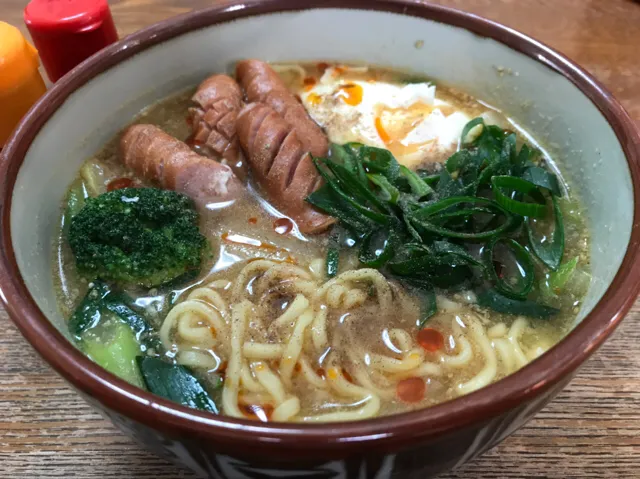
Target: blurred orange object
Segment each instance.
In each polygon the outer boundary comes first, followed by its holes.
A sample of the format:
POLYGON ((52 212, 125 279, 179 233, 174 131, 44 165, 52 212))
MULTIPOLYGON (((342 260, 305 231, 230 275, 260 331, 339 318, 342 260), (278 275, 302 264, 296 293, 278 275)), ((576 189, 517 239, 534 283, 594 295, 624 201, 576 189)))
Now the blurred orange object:
POLYGON ((28 42, 17 28, 4 22, 0 22, 0 148, 2 147, 17 124, 27 111, 46 90, 45 84, 38 70, 39 64, 38 54, 34 47, 28 42))

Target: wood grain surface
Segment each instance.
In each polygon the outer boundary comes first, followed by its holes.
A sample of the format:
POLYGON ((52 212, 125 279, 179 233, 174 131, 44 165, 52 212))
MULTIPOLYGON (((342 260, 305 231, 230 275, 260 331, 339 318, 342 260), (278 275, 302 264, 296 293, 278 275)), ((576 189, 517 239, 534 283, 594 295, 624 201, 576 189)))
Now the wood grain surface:
MULTIPOLYGON (((459 471, 441 476, 448 479, 571 478, 640 478, 640 324, 640 304, 638 302, 615 336, 587 363, 568 388, 532 421, 497 448, 459 471)), ((82 401, 31 349, 4 313, 0 311, 0 478, 125 478, 158 479, 191 478, 196 477, 149 454, 126 438, 82 401)), ((496 20, 541 40, 572 58, 600 79, 621 100, 640 127, 640 3, 630 0, 439 0, 441 4, 457 7, 496 20)), ((146 25, 189 10, 210 5, 213 0, 112 0, 112 12, 122 36, 146 25)), ((0 19, 22 27, 22 12, 27 0, 0 0, 0 19)))

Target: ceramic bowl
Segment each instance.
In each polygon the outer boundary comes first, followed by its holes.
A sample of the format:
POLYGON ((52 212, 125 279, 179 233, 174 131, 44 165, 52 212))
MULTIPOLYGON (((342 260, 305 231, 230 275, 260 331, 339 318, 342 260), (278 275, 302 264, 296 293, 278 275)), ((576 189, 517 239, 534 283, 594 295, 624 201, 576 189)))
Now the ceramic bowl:
POLYGON ((629 117, 607 91, 586 72, 555 51, 515 31, 477 16, 419 2, 396 0, 313 0, 305 2, 275 0, 222 5, 177 17, 145 29, 98 53, 59 81, 27 115, 3 151, 0 166, 2 248, 0 262, 0 284, 6 309, 26 338, 53 368, 121 429, 152 450, 209 477, 425 478, 465 463, 501 441, 528 420, 567 384, 577 369, 614 330, 637 296, 640 276, 638 209, 640 205, 640 140, 629 117), (579 317, 581 322, 561 343, 520 371, 482 390, 429 409, 359 422, 321 425, 265 424, 206 414, 161 399, 125 383, 92 363, 68 341, 56 303, 52 280, 52 243, 62 197, 80 164, 127 123, 142 107, 197 82, 212 72, 226 70, 237 60, 250 57, 274 61, 316 60, 357 61, 419 72, 462 90, 503 111, 536 136, 561 163, 574 193, 583 199, 590 227, 593 281, 579 317))

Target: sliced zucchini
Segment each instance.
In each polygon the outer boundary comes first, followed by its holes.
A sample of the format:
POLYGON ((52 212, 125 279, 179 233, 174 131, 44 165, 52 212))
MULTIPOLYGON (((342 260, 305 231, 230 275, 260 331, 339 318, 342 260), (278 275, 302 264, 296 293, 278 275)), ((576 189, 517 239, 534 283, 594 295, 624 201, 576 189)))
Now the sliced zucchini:
POLYGON ((135 359, 141 354, 141 349, 132 329, 124 323, 119 321, 112 321, 107 328, 107 334, 101 334, 100 337, 85 334, 81 342, 81 347, 88 357, 108 371, 135 386, 144 388, 144 382, 135 359))
POLYGON ((148 390, 153 393, 164 398, 192 408, 204 410, 217 414, 219 409, 199 380, 184 366, 168 363, 156 357, 144 356, 137 356, 137 362, 148 390))

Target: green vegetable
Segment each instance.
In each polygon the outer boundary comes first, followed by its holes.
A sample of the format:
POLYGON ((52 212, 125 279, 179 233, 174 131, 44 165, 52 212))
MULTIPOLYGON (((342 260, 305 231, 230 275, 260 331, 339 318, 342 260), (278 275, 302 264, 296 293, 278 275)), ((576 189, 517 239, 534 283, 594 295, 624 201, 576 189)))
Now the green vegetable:
POLYGON ((573 275, 575 271, 576 267, 578 263, 578 257, 574 257, 573 259, 568 261, 564 263, 555 271, 549 274, 548 281, 549 286, 554 293, 557 294, 564 288, 573 275))
POLYGON ((168 363, 158 358, 145 356, 137 356, 137 362, 148 390, 154 394, 191 408, 199 409, 217 414, 219 412, 218 407, 198 379, 184 366, 168 363))
POLYGON ((524 171, 522 178, 537 186, 547 189, 554 195, 560 197, 562 196, 562 191, 556 175, 538 166, 533 166, 524 171))
POLYGON ((87 199, 86 204, 71 221, 68 237, 79 274, 92 279, 97 277, 123 284, 134 284, 149 287, 166 283, 188 273, 194 274, 199 271, 208 242, 198 229, 198 216, 190 199, 183 195, 170 191, 153 188, 125 188, 87 199))
POLYGON ((550 238, 544 236, 540 239, 535 238, 531 222, 527 221, 525 225, 530 246, 537 257, 551 270, 556 271, 561 263, 564 252, 565 242, 563 216, 556 197, 552 197, 554 215, 554 219, 555 226, 550 238))
POLYGON ((464 145, 468 144, 467 137, 468 133, 477 126, 482 125, 484 129, 484 120, 479 117, 474 119, 473 119, 466 124, 461 133, 461 144, 464 145))
MULTIPOLYGON (((331 146, 331 158, 314 158, 315 166, 327 183, 307 198, 310 203, 338 219, 338 223, 350 232, 353 244, 359 248, 358 257, 363 266, 375 268, 424 295, 424 320, 435 313, 435 288, 450 289, 470 288, 482 295, 487 306, 505 313, 543 317, 557 311, 528 300, 535 283, 534 261, 526 243, 546 266, 553 267, 564 246, 562 219, 555 199, 562 193, 557 177, 534 160, 538 152, 523 144, 518 152, 516 135, 476 118, 464 127, 460 141, 461 149, 449 158, 439 173, 421 170, 414 172, 399 164, 389 151, 353 143, 331 146), (535 240, 532 231, 531 218, 542 218, 549 213, 549 197, 556 210, 556 227, 551 241, 535 240), (507 261, 508 275, 498 274, 494 264, 507 261)), ((333 271, 342 244, 331 243, 327 255, 327 269, 333 271)))
POLYGON ((533 301, 512 299, 502 295, 498 292, 490 289, 478 295, 478 305, 487 307, 499 312, 507 314, 521 315, 541 319, 547 319, 559 312, 559 310, 550 306, 543 305, 533 301))
POLYGON ((495 285, 496 289, 506 296, 517 299, 525 299, 532 289, 534 282, 534 264, 530 254, 522 245, 513 239, 509 238, 495 238, 489 242, 485 248, 484 253, 487 269, 495 285), (514 259, 512 268, 516 273, 509 278, 504 279, 497 274, 494 266, 497 261, 494 251, 498 244, 502 244, 512 252, 514 259))
POLYGON ((66 225, 75 216, 79 213, 80 210, 84 207, 86 195, 84 189, 83 183, 77 179, 71 186, 67 194, 65 212, 64 216, 66 225))
POLYGON ((394 231, 392 230, 379 229, 369 233, 362 239, 362 247, 359 253, 359 260, 364 266, 372 268, 377 268, 387 263, 392 258, 397 241, 394 231))
POLYGON ((342 228, 339 226, 334 226, 329 237, 329 243, 327 251, 327 255, 325 263, 326 275, 329 279, 337 275, 339 267, 340 251, 340 243, 342 239, 343 232, 342 228))
POLYGON ((437 303, 435 290, 432 285, 427 282, 422 282, 415 280, 404 281, 405 286, 418 298, 420 306, 420 315, 418 323, 418 328, 421 329, 425 327, 429 319, 437 313, 437 303))
POLYGON ((156 334, 143 316, 136 312, 131 306, 133 301, 123 293, 115 292, 104 282, 96 280, 92 284, 69 321, 68 325, 70 333, 74 336, 81 349, 95 362, 112 373, 134 385, 144 387, 135 359, 140 354, 152 348, 159 349, 160 344, 156 334))
POLYGON ((540 289, 543 296, 548 299, 556 297, 566 287, 570 280, 573 280, 578 262, 578 257, 574 257, 574 258, 560 265, 558 269, 548 274, 547 277, 540 282, 540 289))
POLYGON ((103 322, 106 314, 111 313, 129 326, 136 336, 137 340, 143 345, 143 349, 158 348, 159 344, 157 336, 143 315, 135 311, 132 299, 123 293, 114 291, 104 282, 96 280, 91 285, 88 291, 69 321, 68 327, 71 334, 79 341, 84 332, 94 328, 103 322))
POLYGON ((335 277, 337 275, 339 264, 339 249, 335 248, 330 248, 327 250, 326 267, 326 276, 329 278, 335 277))
POLYGON ((416 210, 413 217, 416 225, 427 231, 438 234, 442 236, 470 240, 488 239, 500 234, 512 227, 513 223, 513 219, 503 207, 495 202, 482 197, 460 196, 456 196, 428 204, 421 208, 416 210), (504 221, 494 229, 477 232, 473 231, 461 231, 444 227, 433 221, 443 218, 442 213, 445 218, 450 218, 452 214, 460 214, 460 211, 451 210, 453 208, 468 204, 475 204, 486 205, 487 209, 497 215, 504 217, 504 221))
POLYGON ((85 337, 81 342, 81 348, 87 355, 92 360, 108 371, 133 385, 144 388, 144 383, 136 362, 136 358, 141 352, 140 345, 130 327, 123 323, 119 322, 114 322, 107 332, 102 334, 101 338, 93 337, 85 337), (100 340, 104 336, 110 337, 105 341, 100 340))
POLYGON ((522 179, 510 176, 493 176, 491 180, 496 198, 496 201, 507 210, 518 215, 535 218, 541 218, 545 216, 547 211, 546 203, 536 186, 532 183, 522 179), (527 195, 538 201, 534 203, 521 201, 511 198, 514 194, 520 194, 527 195), (503 188, 507 188, 509 192, 505 193, 503 188))
POLYGON ((407 180, 412 191, 415 196, 419 199, 429 195, 433 193, 432 188, 416 173, 409 169, 403 165, 400 165, 400 170, 407 180))
POLYGON ((87 293, 69 320, 68 327, 71 334, 78 339, 85 330, 95 327, 100 322, 103 308, 104 307, 103 300, 111 291, 106 284, 100 281, 96 281, 91 284, 87 293))
POLYGON ((395 205, 400 197, 400 191, 393 185, 389 181, 386 177, 381 174, 368 174, 367 177, 370 181, 379 187, 381 192, 384 196, 384 199, 395 205))

